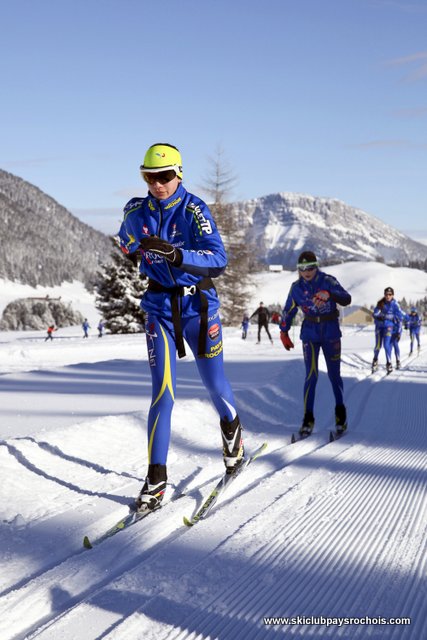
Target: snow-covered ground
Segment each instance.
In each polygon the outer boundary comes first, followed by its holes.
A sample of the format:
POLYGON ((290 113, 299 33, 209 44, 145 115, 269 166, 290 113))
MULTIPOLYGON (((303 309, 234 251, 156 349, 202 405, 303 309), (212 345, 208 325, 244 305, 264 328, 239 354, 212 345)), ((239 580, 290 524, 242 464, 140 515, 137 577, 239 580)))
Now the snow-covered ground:
MULTIPOLYGON (((191 355, 177 363, 178 384, 168 468, 170 486, 164 509, 88 551, 81 547, 84 533, 95 539, 129 511, 127 506, 140 488, 147 466, 145 426, 152 392, 144 336, 137 335, 82 338, 80 327, 59 331, 53 343, 45 342, 43 332, 0 333, 0 636, 1 640, 71 640, 262 639, 277 631, 282 637, 417 640, 427 637, 426 594, 426 466, 427 348, 410 358, 407 334, 401 339, 402 369, 385 376, 383 353, 379 372, 371 376, 373 328, 344 327, 342 367, 350 431, 339 441, 328 443, 335 405, 322 358, 317 394, 315 433, 306 441, 289 444, 301 421, 304 371, 300 341, 295 330, 295 351, 285 352, 273 327, 274 344, 256 344, 256 328, 251 326, 247 341, 241 341, 239 328, 224 331, 226 370, 231 381, 244 426, 247 450, 267 440, 269 449, 230 489, 208 518, 190 530, 183 525, 182 516, 191 515, 222 474, 219 422, 201 383, 191 355), (266 617, 283 617, 271 625, 266 617)), ((409 300, 412 280, 417 281, 416 299, 426 295, 421 277, 391 280, 389 271, 370 285, 368 274, 343 266, 329 268, 351 292, 367 291, 360 303, 378 300, 385 285, 391 285, 409 300)), ((286 274, 268 274, 252 298, 253 307, 262 299, 269 304, 269 278, 286 274)), ((277 280, 271 292, 284 299, 288 285, 277 280)))

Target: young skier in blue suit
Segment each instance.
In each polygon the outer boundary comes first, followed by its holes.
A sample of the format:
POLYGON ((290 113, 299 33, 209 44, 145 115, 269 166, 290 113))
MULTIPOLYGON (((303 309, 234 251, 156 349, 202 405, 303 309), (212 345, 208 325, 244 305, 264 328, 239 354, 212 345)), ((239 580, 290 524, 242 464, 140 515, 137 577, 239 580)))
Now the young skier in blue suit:
POLYGON ((421 329, 422 321, 417 311, 416 307, 412 307, 410 312, 407 317, 405 321, 405 329, 409 329, 410 335, 410 350, 409 355, 413 354, 413 350, 414 338, 417 342, 417 348, 419 352, 420 348, 420 333, 421 329))
MULTIPOLYGON (((146 313, 146 337, 152 381, 152 400, 148 418, 148 473, 136 502, 139 512, 158 507, 166 490, 167 470, 166 465, 170 438, 171 416, 176 390, 176 351, 181 359, 185 354, 184 337, 195 357, 200 376, 219 415, 223 446, 223 457, 227 472, 232 473, 243 460, 244 452, 240 423, 231 387, 224 373, 222 331, 219 309, 220 303, 212 280, 223 272, 228 262, 221 238, 208 207, 200 198, 186 191, 182 183, 183 176, 181 155, 176 147, 165 143, 151 145, 139 170, 149 189, 147 197, 131 199, 124 208, 124 219, 119 232, 120 245, 126 255, 140 254, 140 271, 149 277, 148 288, 141 301, 141 306, 146 313)), ((195 433, 200 426, 194 425, 195 433)))
MULTIPOLYGON (((386 355, 386 368, 388 374, 393 370, 391 361, 393 342, 396 331, 396 327, 406 318, 398 303, 394 298, 394 291, 392 287, 387 287, 384 291, 384 297, 378 301, 373 313, 373 316, 377 327, 377 323, 386 355)), ((374 357, 372 365, 373 372, 378 367, 378 354, 381 346, 376 337, 376 343, 374 349, 374 357)))
POLYGON ((306 372, 304 387, 304 416, 300 432, 303 436, 311 433, 315 422, 313 412, 316 386, 318 377, 318 359, 321 348, 326 361, 328 374, 336 401, 335 413, 337 432, 343 432, 347 427, 346 408, 343 401, 343 383, 340 372, 341 346, 341 333, 338 320, 339 316, 337 305, 346 306, 351 303, 351 297, 334 277, 319 270, 319 266, 315 253, 305 250, 298 258, 299 279, 292 284, 282 313, 281 330, 281 340, 286 350, 294 347, 288 333, 291 327, 293 319, 300 307, 304 315, 300 336, 303 342, 303 349, 306 372))

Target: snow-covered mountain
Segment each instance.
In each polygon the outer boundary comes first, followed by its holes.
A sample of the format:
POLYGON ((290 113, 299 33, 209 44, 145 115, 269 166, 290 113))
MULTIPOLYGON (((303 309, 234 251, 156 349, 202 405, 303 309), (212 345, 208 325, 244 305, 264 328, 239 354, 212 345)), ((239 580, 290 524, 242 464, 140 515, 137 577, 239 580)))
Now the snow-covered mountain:
POLYGON ((35 186, 10 173, 0 170, 0 278, 33 286, 52 286, 75 280, 90 283, 99 267, 100 262, 108 261, 112 248, 111 241, 107 236, 85 224, 71 214, 68 210, 35 186))
POLYGON ((387 264, 409 265, 416 262, 424 264, 427 259, 427 247, 365 212, 336 199, 325 198, 293 193, 278 193, 254 199, 233 203, 232 207, 242 226, 247 229, 247 234, 257 248, 258 256, 261 260, 269 264, 281 264, 288 268, 294 268, 298 255, 304 250, 314 250, 323 263, 335 263, 353 261, 383 261, 387 264))
MULTIPOLYGON (((427 246, 417 241, 361 210, 350 206, 338 200, 293 193, 277 193, 250 200, 236 202, 231 205, 241 225, 256 248, 258 260, 268 264, 281 264, 287 268, 294 268, 299 253, 306 249, 314 250, 323 264, 356 261, 378 261, 393 265, 425 267, 427 263, 427 246)), ((23 285, 50 287, 66 282, 78 281, 90 284, 101 263, 109 259, 112 248, 109 237, 82 222, 56 201, 35 186, 16 176, 0 169, 0 278, 23 285)))

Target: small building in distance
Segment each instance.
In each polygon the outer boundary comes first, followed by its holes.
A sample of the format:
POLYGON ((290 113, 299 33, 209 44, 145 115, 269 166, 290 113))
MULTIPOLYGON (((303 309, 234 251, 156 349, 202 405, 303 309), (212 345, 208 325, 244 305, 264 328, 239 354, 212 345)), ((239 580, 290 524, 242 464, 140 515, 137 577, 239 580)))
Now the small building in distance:
POLYGON ((362 306, 353 305, 349 307, 341 308, 341 320, 342 324, 347 325, 365 325, 372 324, 373 320, 372 311, 366 307, 362 306))

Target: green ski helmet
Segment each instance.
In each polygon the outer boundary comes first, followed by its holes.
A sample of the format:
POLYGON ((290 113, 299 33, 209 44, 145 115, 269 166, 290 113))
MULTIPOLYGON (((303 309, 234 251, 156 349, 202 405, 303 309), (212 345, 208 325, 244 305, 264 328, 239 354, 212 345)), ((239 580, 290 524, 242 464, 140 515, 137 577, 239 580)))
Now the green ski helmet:
POLYGON ((157 143, 151 146, 150 146, 145 155, 144 162, 140 167, 141 174, 146 173, 155 173, 172 169, 176 172, 178 178, 182 179, 183 175, 182 166, 182 160, 179 150, 174 146, 167 143, 157 143))

